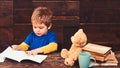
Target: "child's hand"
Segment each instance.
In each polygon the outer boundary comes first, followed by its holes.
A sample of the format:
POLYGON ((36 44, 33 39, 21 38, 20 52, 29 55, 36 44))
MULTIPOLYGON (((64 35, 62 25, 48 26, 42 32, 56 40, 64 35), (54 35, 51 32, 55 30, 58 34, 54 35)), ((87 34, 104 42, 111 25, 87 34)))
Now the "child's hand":
POLYGON ((35 50, 30 50, 32 51, 27 51, 25 52, 29 55, 37 55, 39 53, 35 50))
POLYGON ((27 51, 25 52, 29 55, 37 55, 39 53, 43 53, 43 52, 42 48, 38 48, 30 51, 27 51))
POLYGON ((11 45, 12 49, 16 50, 20 50, 20 47, 17 45, 12 45, 12 47, 11 45))

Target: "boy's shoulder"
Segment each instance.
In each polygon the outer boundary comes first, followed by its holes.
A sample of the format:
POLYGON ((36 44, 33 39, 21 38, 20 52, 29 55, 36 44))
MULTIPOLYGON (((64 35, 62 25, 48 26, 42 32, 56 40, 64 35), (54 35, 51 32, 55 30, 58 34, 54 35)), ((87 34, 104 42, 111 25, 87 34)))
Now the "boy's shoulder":
POLYGON ((54 32, 49 30, 48 33, 50 35, 56 35, 54 32))
POLYGON ((28 34, 31 35, 29 34, 34 34, 34 33, 33 31, 28 34))
POLYGON ((31 32, 27 35, 30 36, 34 36, 36 34, 33 32, 31 32))

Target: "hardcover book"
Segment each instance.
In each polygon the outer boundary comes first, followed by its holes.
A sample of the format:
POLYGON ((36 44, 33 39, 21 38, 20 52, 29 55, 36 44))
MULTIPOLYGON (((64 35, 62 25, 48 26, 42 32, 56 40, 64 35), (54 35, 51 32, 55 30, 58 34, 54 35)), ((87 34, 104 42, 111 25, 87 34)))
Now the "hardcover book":
POLYGON ((97 60, 101 61, 105 61, 107 56, 111 53, 111 47, 101 45, 90 43, 89 43, 83 47, 83 51, 85 51, 90 52, 93 57, 97 60))
POLYGON ((89 43, 83 47, 83 50, 88 51, 102 55, 105 55, 109 53, 111 49, 111 47, 101 45, 90 43, 89 43))
POLYGON ((94 63, 94 66, 117 66, 118 65, 118 61, 116 57, 115 56, 114 52, 110 52, 112 53, 110 54, 106 57, 106 61, 102 62, 98 61, 95 63, 91 61, 91 63, 94 63))
POLYGON ((30 60, 35 62, 40 63, 44 60, 46 59, 47 55, 29 55, 24 52, 26 51, 18 51, 14 50, 10 47, 7 48, 7 49, 3 51, 0 55, 1 56, 4 58, 2 59, 6 58, 14 60, 20 62, 23 60, 30 60))

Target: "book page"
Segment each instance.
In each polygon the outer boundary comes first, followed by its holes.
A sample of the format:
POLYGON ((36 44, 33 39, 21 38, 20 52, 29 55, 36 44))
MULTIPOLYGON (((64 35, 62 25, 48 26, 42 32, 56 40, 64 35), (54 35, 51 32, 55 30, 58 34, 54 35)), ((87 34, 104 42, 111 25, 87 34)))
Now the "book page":
POLYGON ((1 53, 1 55, 7 58, 18 61, 19 63, 22 59, 22 58, 25 54, 25 52, 21 51, 16 51, 14 50, 10 47, 9 46, 6 50, 1 53))
POLYGON ((26 59, 34 61, 35 62, 40 63, 44 60, 46 59, 47 55, 30 55, 28 56, 29 55, 25 56, 23 60, 28 60, 26 59))
POLYGON ((32 56, 34 55, 29 55, 27 54, 23 51, 18 51, 14 50, 10 47, 9 46, 6 50, 1 53, 1 55, 5 57, 19 62, 26 59, 26 60, 30 60, 40 63, 48 56, 46 55, 36 55, 32 56))
POLYGON ((0 54, 0 62, 4 62, 5 58, 5 57, 0 54))

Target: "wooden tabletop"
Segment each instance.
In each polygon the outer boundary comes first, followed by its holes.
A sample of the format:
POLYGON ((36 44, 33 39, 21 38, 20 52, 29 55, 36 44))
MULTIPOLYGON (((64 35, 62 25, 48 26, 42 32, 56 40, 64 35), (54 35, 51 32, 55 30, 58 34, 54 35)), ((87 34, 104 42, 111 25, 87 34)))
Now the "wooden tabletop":
MULTIPOLYGON (((79 65, 77 61, 75 62, 74 66, 70 67, 65 65, 64 63, 64 59, 59 56, 61 55, 57 54, 51 54, 53 55, 48 55, 48 56, 43 62, 39 64, 40 63, 36 63, 31 61, 26 60, 21 62, 13 61, 15 60, 6 59, 4 62, 0 63, 0 68, 79 68, 79 65)), ((120 66, 118 62, 118 66, 110 66, 100 67, 102 66, 98 67, 99 66, 96 67, 92 67, 95 68, 120 68, 120 66)), ((120 51, 118 52, 116 52, 116 56, 119 62, 120 60, 120 51)))

